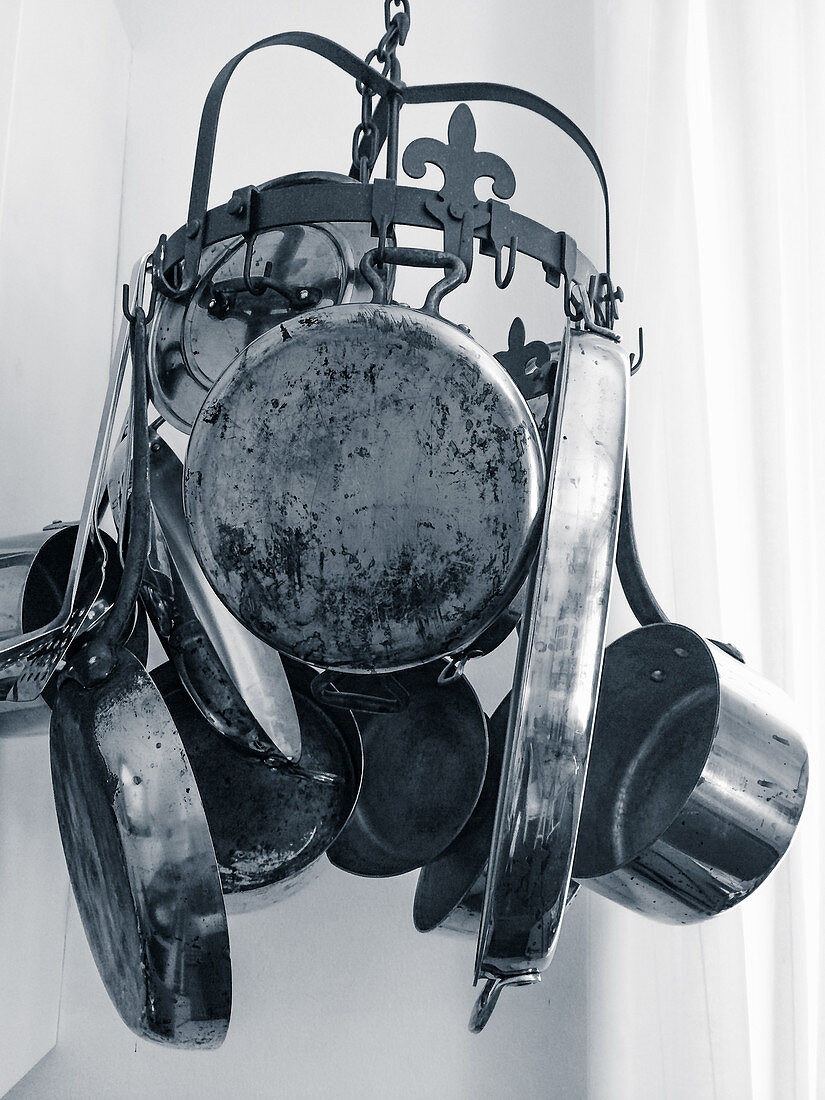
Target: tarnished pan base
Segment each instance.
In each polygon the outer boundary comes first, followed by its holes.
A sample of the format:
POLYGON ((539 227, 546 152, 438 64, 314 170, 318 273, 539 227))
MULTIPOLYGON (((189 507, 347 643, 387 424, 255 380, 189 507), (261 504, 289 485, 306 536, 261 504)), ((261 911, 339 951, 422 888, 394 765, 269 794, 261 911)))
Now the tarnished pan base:
POLYGON ((187 452, 184 497, 192 543, 209 580, 225 604, 251 630, 280 651, 318 665, 359 671, 401 669, 455 651, 478 636, 514 598, 534 550, 544 482, 544 461, 537 427, 520 392, 501 366, 463 332, 439 318, 401 306, 349 305, 314 311, 291 320, 253 343, 214 386, 193 427, 187 452))

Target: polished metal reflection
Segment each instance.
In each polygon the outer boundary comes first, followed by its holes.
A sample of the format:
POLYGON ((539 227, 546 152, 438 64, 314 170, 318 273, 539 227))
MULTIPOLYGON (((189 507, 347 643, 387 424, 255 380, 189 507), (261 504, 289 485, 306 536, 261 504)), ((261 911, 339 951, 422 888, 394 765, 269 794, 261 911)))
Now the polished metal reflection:
MULTIPOLYGON (((67 588, 79 525, 56 522, 35 533, 0 540, 0 643, 34 632, 52 622, 60 611, 67 588)), ((122 573, 114 544, 108 536, 98 532, 98 538, 103 540, 107 552, 105 560, 99 542, 89 542, 80 572, 78 588, 78 610, 83 608, 83 615, 78 617, 75 644, 101 621, 112 605, 122 573)), ((12 692, 20 670, 16 665, 0 666, 0 700, 12 692)), ((54 675, 40 686, 49 703, 53 697, 54 675)), ((140 657, 140 648, 129 645, 140 657)))
POLYGON ((150 478, 153 507, 170 557, 181 579, 195 612, 219 658, 260 727, 286 757, 297 761, 301 753, 300 724, 279 653, 247 630, 216 596, 197 563, 189 538, 181 500, 183 469, 177 456, 155 431, 150 436, 150 478))
MULTIPOLYGON (((568 330, 558 371, 544 527, 530 583, 520 638, 509 725, 478 947, 476 974, 497 983, 542 972, 552 959, 568 891, 595 710, 616 541, 624 459, 629 362, 615 342, 585 331, 568 330)), ((489 1007, 496 1001, 487 989, 484 1001, 489 1007)))
MULTIPOLYGON (((192 295, 182 303, 162 297, 151 329, 149 373, 152 400, 159 412, 175 427, 188 433, 212 385, 242 350, 257 338, 299 312, 300 295, 308 290, 311 306, 321 307, 371 299, 372 292, 357 268, 362 254, 376 245, 369 223, 351 222, 285 226, 258 233, 248 248, 243 237, 238 236, 203 249, 199 282, 192 295)), ((325 181, 348 182, 348 177, 330 173, 305 172, 273 181, 258 190, 266 191, 288 184, 325 181)))
POLYGON ((804 806, 809 764, 794 708, 786 695, 748 667, 686 627, 668 623, 642 627, 607 648, 574 873, 587 887, 640 913, 668 922, 689 923, 718 914, 745 898, 762 883, 789 846, 804 806))
POLYGON ((322 707, 309 693, 313 671, 288 660, 286 664, 301 723, 303 749, 301 770, 283 768, 270 759, 245 752, 237 742, 222 736, 201 716, 170 664, 164 665, 153 674, 182 739, 197 782, 212 837, 228 911, 237 912, 261 908, 290 895, 313 878, 321 856, 340 833, 355 806, 363 770, 363 756, 358 728, 350 712, 322 707), (337 776, 336 784, 314 781, 313 771, 337 776))
POLYGON ((51 765, 58 821, 74 893, 93 956, 107 990, 123 1020, 139 1036, 179 1046, 212 1047, 221 1044, 228 1028, 231 999, 231 975, 226 917, 211 839, 195 781, 178 733, 159 692, 137 658, 121 648, 115 670, 100 684, 84 688, 72 679, 62 682, 51 724, 51 765))

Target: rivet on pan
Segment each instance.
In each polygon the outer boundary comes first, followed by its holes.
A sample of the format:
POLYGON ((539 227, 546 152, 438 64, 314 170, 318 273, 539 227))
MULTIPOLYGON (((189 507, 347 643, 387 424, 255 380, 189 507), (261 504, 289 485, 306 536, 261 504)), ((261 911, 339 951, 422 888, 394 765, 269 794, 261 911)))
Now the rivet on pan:
POLYGON ((680 658, 685 658, 689 656, 688 651, 683 648, 677 647, 673 651, 676 656, 680 658))
POLYGON ((662 682, 665 678, 665 674, 660 670, 655 670, 650 673, 650 679, 656 682, 662 682))

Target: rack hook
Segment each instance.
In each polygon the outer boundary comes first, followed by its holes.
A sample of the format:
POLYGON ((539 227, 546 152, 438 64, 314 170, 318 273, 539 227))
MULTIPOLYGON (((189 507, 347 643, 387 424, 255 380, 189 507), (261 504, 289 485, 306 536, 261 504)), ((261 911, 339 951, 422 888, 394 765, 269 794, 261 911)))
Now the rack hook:
POLYGON ((644 356, 644 349, 643 330, 641 326, 638 331, 638 338, 639 348, 638 357, 633 353, 630 354, 630 372, 631 376, 637 373, 642 364, 644 356))
POLYGON ((516 263, 518 247, 518 235, 513 235, 510 240, 509 247, 509 253, 507 269, 502 277, 502 256, 504 248, 496 249, 495 256, 495 267, 494 276, 496 285, 500 289, 505 289, 509 286, 514 274, 516 263))

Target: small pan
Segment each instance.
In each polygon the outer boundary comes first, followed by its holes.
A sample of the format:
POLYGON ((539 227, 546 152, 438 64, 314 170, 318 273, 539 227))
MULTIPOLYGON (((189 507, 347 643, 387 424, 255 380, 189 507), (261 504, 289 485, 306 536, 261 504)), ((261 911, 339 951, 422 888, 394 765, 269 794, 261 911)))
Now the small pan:
POLYGON ((443 853, 424 866, 420 873, 414 901, 413 918, 416 929, 422 933, 441 928, 478 934, 485 879, 485 870, 489 856, 510 704, 509 693, 488 721, 489 751, 487 768, 481 794, 469 820, 456 838, 443 853))
POLYGON ((363 761, 359 731, 349 712, 321 707, 309 693, 314 671, 287 658, 284 663, 300 719, 303 749, 300 769, 290 768, 244 750, 243 744, 219 735, 194 704, 171 664, 165 664, 152 675, 176 723, 197 781, 215 849, 228 911, 248 911, 273 903, 310 880, 322 854, 341 832, 355 804, 361 780, 363 761), (334 783, 317 780, 318 774, 338 777, 334 783))
POLYGON ((132 519, 121 587, 103 626, 72 660, 59 683, 50 726, 51 768, 58 821, 74 894, 91 950, 106 988, 124 1022, 139 1036, 179 1046, 207 1048, 221 1044, 229 1023, 231 988, 228 933, 219 877, 206 818, 184 748, 163 700, 142 664, 121 644, 132 618, 149 542, 148 442, 146 420, 146 336, 144 311, 137 307, 133 329, 133 401, 132 519))
MULTIPOLYGON (((413 870, 436 858, 452 842, 468 820, 478 800, 485 777, 488 744, 486 719, 474 690, 463 675, 441 683, 438 677, 450 666, 444 660, 396 673, 394 677, 408 701, 402 709, 387 713, 357 713, 364 750, 364 776, 361 794, 350 821, 328 853, 333 864, 350 873, 370 877, 394 876, 413 870)), ((384 676, 350 678, 361 684, 392 679, 384 676)))

